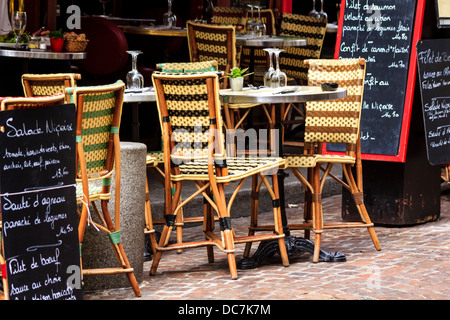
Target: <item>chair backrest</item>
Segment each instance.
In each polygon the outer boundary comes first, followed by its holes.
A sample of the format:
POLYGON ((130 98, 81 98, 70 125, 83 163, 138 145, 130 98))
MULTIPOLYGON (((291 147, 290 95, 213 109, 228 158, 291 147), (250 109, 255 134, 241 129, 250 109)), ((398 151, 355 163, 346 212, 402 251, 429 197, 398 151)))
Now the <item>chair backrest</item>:
POLYGON ((245 8, 235 7, 225 7, 215 6, 213 9, 212 23, 218 25, 231 25, 237 27, 238 29, 242 29, 245 27, 246 19, 246 12, 245 8))
MULTIPOLYGON (((236 66, 236 41, 235 28, 232 26, 219 26, 202 24, 189 21, 187 22, 188 40, 190 59, 193 62, 216 60, 218 64, 218 70, 227 73, 229 73, 232 68, 236 66)), ((228 78, 225 77, 222 88, 228 88, 228 78)))
POLYGON ((82 148, 77 147, 77 166, 78 178, 83 177, 83 170, 86 170, 87 178, 91 180, 103 179, 112 175, 114 165, 115 155, 119 150, 119 130, 125 84, 120 80, 113 84, 88 87, 83 87, 67 88, 66 92, 71 98, 71 102, 75 103, 77 112, 76 142, 81 144, 82 148))
POLYGON ((196 73, 209 72, 213 72, 218 71, 218 65, 217 61, 213 60, 213 61, 189 62, 176 62, 158 63, 156 67, 162 72, 166 73, 175 74, 196 73))
POLYGON ((65 88, 69 87, 73 87, 77 86, 76 81, 81 79, 81 75, 77 73, 55 73, 53 74, 23 74, 21 78, 22 84, 24 91, 25 97, 42 96, 47 96, 65 92, 65 88))
POLYGON ((165 149, 165 162, 169 161, 168 151, 172 162, 187 161, 195 159, 206 159, 210 155, 208 151, 211 129, 217 129, 214 154, 224 154, 222 128, 222 119, 220 113, 220 108, 218 74, 214 73, 208 73, 184 75, 172 75, 161 73, 153 73, 152 77, 157 99, 157 103, 165 149))
POLYGON ((319 85, 323 83, 332 82, 338 83, 340 88, 347 88, 347 97, 335 100, 306 102, 305 133, 304 140, 306 149, 308 143, 312 144, 317 142, 332 143, 347 143, 348 150, 353 150, 359 139, 360 134, 359 129, 364 88, 365 70, 366 65, 364 59, 341 59, 337 60, 331 59, 312 59, 305 62, 309 65, 308 80, 308 85, 319 85))
POLYGON ((306 59, 319 59, 322 48, 327 26, 327 20, 319 18, 295 14, 284 13, 282 19, 280 30, 280 36, 297 37, 305 38, 307 41, 307 45, 303 47, 290 47, 282 48, 286 50, 280 54, 280 69, 286 73, 290 77, 306 81, 308 69, 303 62, 306 59))
POLYGON ((65 97, 63 93, 60 93, 55 95, 50 96, 34 97, 10 97, 0 98, 1 106, 1 111, 8 110, 18 109, 31 108, 46 106, 57 105, 65 103, 65 97))

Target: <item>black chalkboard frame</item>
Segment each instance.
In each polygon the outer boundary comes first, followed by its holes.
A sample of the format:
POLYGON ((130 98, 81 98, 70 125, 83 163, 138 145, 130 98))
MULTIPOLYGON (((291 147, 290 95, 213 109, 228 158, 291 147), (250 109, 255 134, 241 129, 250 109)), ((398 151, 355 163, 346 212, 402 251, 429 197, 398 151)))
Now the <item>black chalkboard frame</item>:
MULTIPOLYGON (((361 155, 361 159, 366 160, 370 160, 394 162, 406 162, 407 145, 409 136, 409 131, 415 86, 415 83, 417 71, 417 60, 416 43, 421 39, 423 24, 423 20, 426 0, 417 0, 416 7, 416 11, 414 19, 414 23, 412 32, 411 49, 409 60, 409 64, 403 112, 403 116, 400 137, 398 154, 394 155, 363 153, 361 155)), ((345 12, 346 0, 341 1, 340 13, 334 58, 339 59, 339 54, 341 42, 344 17, 345 12)), ((326 149, 326 145, 324 145, 323 152, 329 154, 342 154, 343 152, 330 151, 326 149)))

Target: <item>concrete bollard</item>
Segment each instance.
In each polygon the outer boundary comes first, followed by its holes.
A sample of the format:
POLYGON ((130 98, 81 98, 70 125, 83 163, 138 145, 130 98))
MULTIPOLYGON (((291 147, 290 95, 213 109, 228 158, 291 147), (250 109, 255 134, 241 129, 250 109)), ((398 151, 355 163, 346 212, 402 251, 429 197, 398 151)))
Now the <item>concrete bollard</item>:
MULTIPOLYGON (((120 207, 121 219, 120 223, 121 229, 121 241, 130 264, 134 269, 134 274, 138 283, 142 282, 143 274, 144 227, 145 223, 144 213, 145 207, 145 189, 146 167, 145 162, 147 149, 145 144, 130 142, 121 142, 121 186, 120 207)), ((119 267, 109 239, 105 232, 96 230, 93 225, 87 227, 82 247, 82 261, 84 269, 115 267, 119 267)), ((114 274, 112 275, 91 275, 83 277, 83 290, 87 292, 117 288, 129 288, 130 284, 125 274, 114 274)), ((108 205, 111 216, 114 222, 114 196, 115 176, 113 175, 111 182, 111 198, 108 205)), ((94 221, 99 220, 92 214, 94 221)))

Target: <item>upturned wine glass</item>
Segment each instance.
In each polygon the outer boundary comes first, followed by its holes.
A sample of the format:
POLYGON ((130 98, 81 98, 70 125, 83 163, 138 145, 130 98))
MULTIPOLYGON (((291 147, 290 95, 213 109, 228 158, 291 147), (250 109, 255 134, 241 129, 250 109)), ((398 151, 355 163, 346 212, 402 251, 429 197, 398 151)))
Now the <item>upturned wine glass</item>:
POLYGON ((271 87, 271 77, 275 70, 273 66, 273 50, 275 49, 269 48, 265 48, 264 51, 268 52, 269 58, 269 67, 268 71, 264 74, 264 86, 267 87, 271 87))
POLYGON ((327 19, 327 12, 326 14, 323 10, 323 6, 324 2, 325 1, 321 0, 321 9, 316 16, 319 18, 323 19, 327 19))
POLYGON ((310 11, 308 15, 311 16, 315 17, 317 16, 319 12, 316 9, 316 0, 313 0, 313 7, 311 11, 310 11))
POLYGON ((172 11, 172 0, 168 0, 168 12, 164 13, 163 18, 163 25, 166 27, 171 28, 176 26, 177 19, 175 14, 172 11))
POLYGON ((135 90, 142 89, 144 86, 144 79, 142 75, 137 69, 137 56, 143 52, 135 50, 133 51, 128 51, 126 52, 132 56, 132 67, 131 71, 128 72, 126 77, 127 85, 127 89, 135 90))
POLYGON ((15 11, 12 13, 11 20, 11 26, 13 31, 14 31, 16 38, 16 47, 20 46, 19 45, 19 41, 20 37, 24 31, 27 23, 27 16, 26 12, 22 11, 15 11))
POLYGON ((254 6, 252 5, 247 5, 251 10, 251 17, 246 23, 246 33, 252 35, 254 35, 255 31, 255 26, 256 22, 254 20, 254 15, 253 17, 254 11, 254 6))
POLYGON ((274 48, 273 51, 275 55, 276 63, 276 68, 275 72, 271 75, 271 86, 272 88, 276 88, 280 87, 287 86, 287 77, 286 73, 285 73, 280 70, 279 63, 279 56, 281 52, 286 51, 283 49, 274 48))
POLYGON ((103 9, 103 16, 107 16, 106 13, 106 6, 108 2, 109 4, 110 0, 99 0, 100 3, 102 3, 103 9))
POLYGON ((258 19, 255 24, 255 31, 256 35, 261 36, 267 35, 266 34, 266 25, 262 22, 261 17, 261 7, 259 6, 254 6, 258 11, 258 19))

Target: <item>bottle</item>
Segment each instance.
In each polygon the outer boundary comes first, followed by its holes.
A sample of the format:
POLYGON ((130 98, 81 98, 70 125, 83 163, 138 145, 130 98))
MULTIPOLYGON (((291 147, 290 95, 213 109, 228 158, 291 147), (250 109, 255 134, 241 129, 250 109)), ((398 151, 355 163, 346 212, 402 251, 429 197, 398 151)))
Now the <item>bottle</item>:
POLYGON ((205 20, 207 24, 211 24, 212 23, 213 9, 213 5, 212 0, 204 0, 203 6, 202 17, 203 15, 203 20, 205 20))

